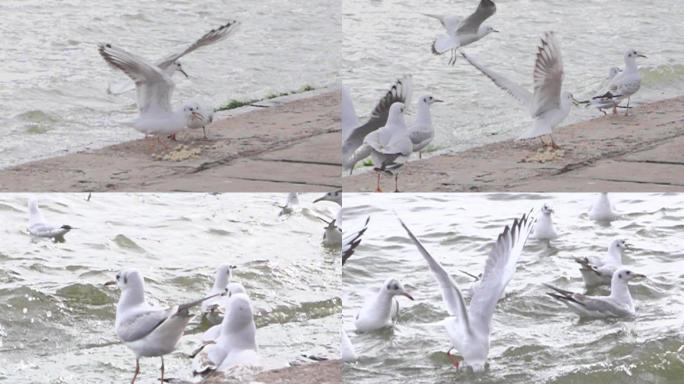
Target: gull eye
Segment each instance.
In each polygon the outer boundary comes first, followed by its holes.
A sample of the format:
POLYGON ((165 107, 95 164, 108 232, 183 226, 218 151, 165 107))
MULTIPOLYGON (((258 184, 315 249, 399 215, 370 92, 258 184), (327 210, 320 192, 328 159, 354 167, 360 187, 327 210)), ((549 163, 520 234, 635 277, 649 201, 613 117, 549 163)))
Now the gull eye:
POLYGON ((626 271, 626 274, 629 275, 631 274, 631 271, 626 271))
POLYGON ((622 273, 618 274, 618 278, 622 279, 622 274, 620 274, 622 273))

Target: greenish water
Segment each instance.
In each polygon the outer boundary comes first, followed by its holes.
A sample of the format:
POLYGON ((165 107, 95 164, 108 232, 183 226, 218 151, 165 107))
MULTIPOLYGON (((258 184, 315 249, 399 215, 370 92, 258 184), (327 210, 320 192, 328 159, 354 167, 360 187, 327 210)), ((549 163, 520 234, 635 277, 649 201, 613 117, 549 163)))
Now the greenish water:
MULTIPOLYGON (((345 366, 344 377, 346 383, 544 383, 563 384, 682 383, 684 379, 684 291, 684 194, 615 194, 610 197, 624 217, 606 227, 589 221, 587 212, 596 194, 345 194, 345 228, 357 228, 370 215, 370 224, 356 253, 346 263, 343 270, 344 326, 361 359, 345 366), (452 275, 461 288, 467 288, 472 281, 458 272, 460 268, 476 274, 481 272, 492 242, 507 224, 532 208, 539 209, 545 201, 553 206, 555 227, 560 236, 549 244, 531 239, 521 257, 516 272, 494 314, 488 372, 478 375, 456 371, 447 359, 446 352, 451 346, 440 321, 446 316, 439 288, 425 262, 398 223, 395 213, 403 219, 431 253, 452 275), (616 238, 626 238, 631 246, 622 260, 636 271, 646 274, 648 279, 630 284, 637 312, 637 319, 581 321, 562 305, 547 297, 542 282, 583 292, 583 283, 574 256, 604 256, 609 242, 616 238), (368 334, 355 334, 353 321, 366 296, 388 277, 398 278, 415 298, 414 302, 399 298, 403 310, 395 330, 368 334)), ((597 289, 592 294, 608 294, 606 289, 597 289)))
MULTIPOLYGON (((257 326, 257 343, 267 366, 289 363, 304 354, 334 357, 339 353, 340 270, 338 251, 321 246, 323 227, 316 215, 329 215, 335 206, 330 203, 311 204, 320 194, 300 195, 301 207, 289 216, 279 216, 280 207, 285 201, 285 194, 120 194, 93 194, 90 201, 86 201, 87 194, 58 194, 34 195, 41 203, 43 214, 48 221, 79 227, 66 235, 66 244, 55 244, 47 240, 33 241, 27 233, 27 194, 0 194, 0 367, 0 383, 92 383, 127 382, 132 377, 135 361, 133 353, 118 341, 114 329, 115 308, 120 292, 102 286, 122 268, 135 268, 145 277, 147 301, 164 306, 195 300, 212 286, 215 267, 225 263, 237 265, 234 281, 242 283, 253 301, 257 326)), ((190 324, 176 351, 165 358, 168 377, 191 379, 191 361, 186 356, 198 345, 200 333, 208 327, 196 318, 190 324)), ((158 376, 159 358, 141 360, 141 383, 152 383, 158 376)))

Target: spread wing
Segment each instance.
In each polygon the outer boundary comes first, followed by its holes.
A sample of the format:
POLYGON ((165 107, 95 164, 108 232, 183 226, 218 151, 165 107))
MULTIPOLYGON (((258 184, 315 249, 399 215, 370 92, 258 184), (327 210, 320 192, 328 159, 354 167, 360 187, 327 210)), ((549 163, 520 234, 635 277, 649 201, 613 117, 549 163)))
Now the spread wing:
POLYGON ((528 91, 519 85, 513 82, 501 75, 491 70, 479 63, 463 52, 461 54, 467 61, 491 80, 500 88, 508 93, 521 103, 527 109, 531 111, 533 95, 528 91))
POLYGON ((174 88, 174 84, 172 80, 162 72, 160 68, 149 64, 143 59, 122 49, 117 48, 109 44, 99 44, 98 49, 100 54, 108 64, 114 68, 122 71, 132 79, 136 85, 138 102, 138 107, 141 113, 152 111, 161 111, 168 112, 172 111, 170 100, 174 88))
POLYGON ((488 257, 483 275, 473 294, 470 304, 469 313, 476 325, 488 329, 494 310, 506 287, 515 272, 517 262, 533 227, 534 219, 529 215, 524 215, 519 219, 515 219, 511 227, 506 226, 504 230, 498 237, 488 257))
POLYGON ((382 127, 386 124, 389 114, 389 110, 392 104, 396 102, 401 102, 409 106, 413 86, 411 76, 406 76, 396 81, 392 86, 379 101, 373 110, 369 119, 366 123, 346 130, 348 131, 343 133, 343 154, 350 155, 361 145, 365 137, 370 133, 382 127))
POLYGON ((240 24, 238 21, 232 20, 225 24, 208 32, 199 39, 182 51, 168 56, 157 63, 157 66, 163 70, 174 63, 177 60, 183 56, 202 47, 213 44, 226 38, 234 32, 240 24))
POLYGON ((342 242, 342 265, 344 265, 347 259, 353 254, 355 250, 361 242, 361 237, 367 229, 370 218, 370 215, 366 220, 362 228, 358 230, 348 233, 345 230, 345 235, 342 242))
POLYGON ((399 219, 400 223, 406 231, 409 237, 416 246, 421 254, 428 264, 429 267, 442 290, 443 299, 447 310, 450 316, 454 316, 464 330, 470 333, 470 323, 463 296, 455 283, 445 269, 434 259, 420 242, 404 223, 399 219))
POLYGON ((560 106, 560 101, 563 76, 563 67, 560 47, 553 32, 546 32, 542 38, 537 52, 533 76, 534 89, 533 116, 537 116, 549 110, 555 109, 560 106))
POLYGON ((29 199, 29 228, 38 225, 45 226, 47 224, 39 208, 37 200, 29 199))
POLYGON ((477 34, 480 25, 488 18, 495 14, 496 10, 496 6, 492 0, 481 0, 475 12, 466 18, 458 27, 456 33, 460 35, 477 34))

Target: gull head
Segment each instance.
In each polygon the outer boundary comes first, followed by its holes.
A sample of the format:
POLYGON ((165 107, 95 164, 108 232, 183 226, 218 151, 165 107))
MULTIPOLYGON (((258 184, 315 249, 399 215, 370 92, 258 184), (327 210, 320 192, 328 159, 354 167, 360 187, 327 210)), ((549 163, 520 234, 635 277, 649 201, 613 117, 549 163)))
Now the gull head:
POLYGON ((405 111, 405 107, 403 103, 399 102, 394 102, 390 107, 389 114, 390 118, 402 115, 405 111))
POLYGON ((635 273, 630 270, 626 268, 622 268, 620 269, 619 269, 614 272, 613 279, 617 279, 625 282, 626 283, 634 279, 638 279, 645 278, 646 276, 642 274, 635 273))
POLYGON ((105 286, 113 285, 116 284, 122 292, 131 289, 137 289, 143 292, 143 281, 140 275, 137 271, 133 270, 123 270, 116 274, 115 281, 112 281, 105 283, 105 286))
POLYGON ((621 72, 621 69, 618 67, 611 67, 609 70, 608 79, 612 79, 614 77, 619 73, 621 72))
POLYGON ((63 225, 59 228, 66 230, 67 231, 69 231, 73 229, 78 229, 69 225, 63 225))
POLYGON ((426 105, 431 105, 435 103, 440 103, 444 100, 436 99, 432 96, 426 95, 428 96, 423 96, 420 100, 420 102, 426 105))
POLYGON ((617 252, 621 255, 623 255, 624 251, 628 249, 629 249, 629 245, 626 240, 622 239, 617 239, 612 241, 609 247, 609 251, 613 252, 617 252))
POLYGON ((177 61, 173 63, 175 70, 181 73, 187 78, 189 79, 189 75, 184 71, 182 64, 178 61, 177 61))
POLYGON ((632 49, 630 49, 625 52, 624 56, 624 60, 627 66, 628 63, 632 63, 632 64, 636 62, 636 58, 645 58, 647 57, 636 50, 632 49))
POLYGON ((386 292, 392 297, 397 296, 404 296, 408 298, 413 301, 414 299, 405 289, 403 285, 397 279, 390 278, 383 284, 382 290, 386 292))
POLYGON ((563 92, 561 95, 562 100, 566 102, 567 103, 571 103, 576 106, 580 104, 580 101, 573 97, 575 96, 570 92, 563 92))
POLYGON ((223 264, 218 267, 216 271, 215 282, 215 288, 220 289, 225 289, 227 285, 232 277, 233 270, 237 266, 227 264, 223 264))
POLYGON ((194 120, 202 121, 206 118, 200 111, 200 105, 196 102, 187 102, 183 107, 183 111, 186 118, 188 122, 192 122, 194 120))
POLYGON ((342 192, 338 190, 339 191, 328 192, 323 196, 314 200, 314 203, 321 201, 328 201, 335 202, 341 199, 340 197, 342 192))
POLYGON ((492 27, 491 26, 481 25, 478 30, 478 34, 480 37, 481 38, 491 33, 498 33, 499 31, 492 27))
POLYGON ((253 310, 249 299, 245 293, 236 293, 231 296, 227 302, 226 311, 228 320, 226 320, 231 329, 239 329, 253 322, 253 310))
POLYGON ((246 296, 246 290, 242 284, 238 283, 229 283, 227 287, 228 293, 228 297, 232 297, 234 295, 241 294, 245 294, 246 296))
POLYGON ((545 203, 542 207, 541 210, 542 213, 546 215, 550 215, 555 212, 554 211, 553 208, 549 205, 545 203))

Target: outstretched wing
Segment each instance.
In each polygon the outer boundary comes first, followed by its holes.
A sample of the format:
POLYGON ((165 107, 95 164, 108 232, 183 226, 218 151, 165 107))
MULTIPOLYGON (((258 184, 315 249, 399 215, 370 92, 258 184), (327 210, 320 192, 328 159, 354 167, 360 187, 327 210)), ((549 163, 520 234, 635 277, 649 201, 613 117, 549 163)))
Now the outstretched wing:
POLYGON ((404 223, 400 218, 399 221, 428 264, 442 290, 443 299, 448 312, 452 316, 456 318, 459 324, 466 332, 470 333, 470 321, 462 294, 455 283, 445 269, 434 259, 420 242, 404 223))
POLYGON ((392 104, 396 102, 401 102, 409 106, 413 87, 411 76, 405 76, 395 82, 392 86, 380 100, 375 107, 368 121, 361 125, 347 130, 347 132, 343 132, 343 156, 348 157, 362 144, 365 137, 370 133, 382 127, 386 124, 389 114, 389 110, 392 104))
POLYGON ((362 228, 348 233, 345 230, 345 235, 342 242, 342 265, 344 265, 347 259, 353 254, 355 250, 361 242, 361 236, 364 234, 368 227, 370 216, 368 216, 362 228))
POLYGON ((521 103, 526 108, 531 111, 533 95, 528 91, 519 85, 499 74, 491 70, 479 63, 463 52, 460 53, 467 61, 491 80, 500 88, 508 93, 521 103))
POLYGON ((473 294, 470 304, 469 313, 476 326, 488 329, 494 310, 506 287, 515 272, 517 262, 533 227, 534 220, 530 213, 519 218, 515 219, 511 227, 506 226, 504 230, 498 237, 488 257, 482 278, 473 294))
POLYGON ((99 44, 98 49, 100 54, 108 64, 114 68, 122 71, 132 79, 136 84, 138 100, 138 107, 141 112, 146 112, 151 110, 155 110, 168 112, 172 110, 170 102, 171 97, 174 87, 174 82, 157 67, 149 64, 143 59, 122 49, 115 47, 110 44, 99 44))
POLYGON ((118 337, 124 342, 132 342, 143 338, 151 333, 165 321, 169 316, 171 310, 149 309, 132 314, 121 321, 121 323, 117 325, 116 330, 118 337))
POLYGON ((496 6, 492 0, 481 0, 475 12, 466 18, 458 27, 456 33, 460 35, 477 34, 480 25, 488 18, 495 14, 496 10, 496 6))
POLYGON ((174 63, 178 59, 187 54, 202 47, 213 44, 226 38, 234 32, 240 24, 237 20, 231 20, 225 24, 208 32, 199 39, 182 51, 168 56, 157 63, 157 66, 163 70, 174 63))
POLYGON ((560 47, 553 32, 546 32, 542 38, 537 52, 533 76, 534 89, 533 116, 537 116, 549 110, 556 109, 560 106, 560 102, 563 74, 563 67, 560 47))

